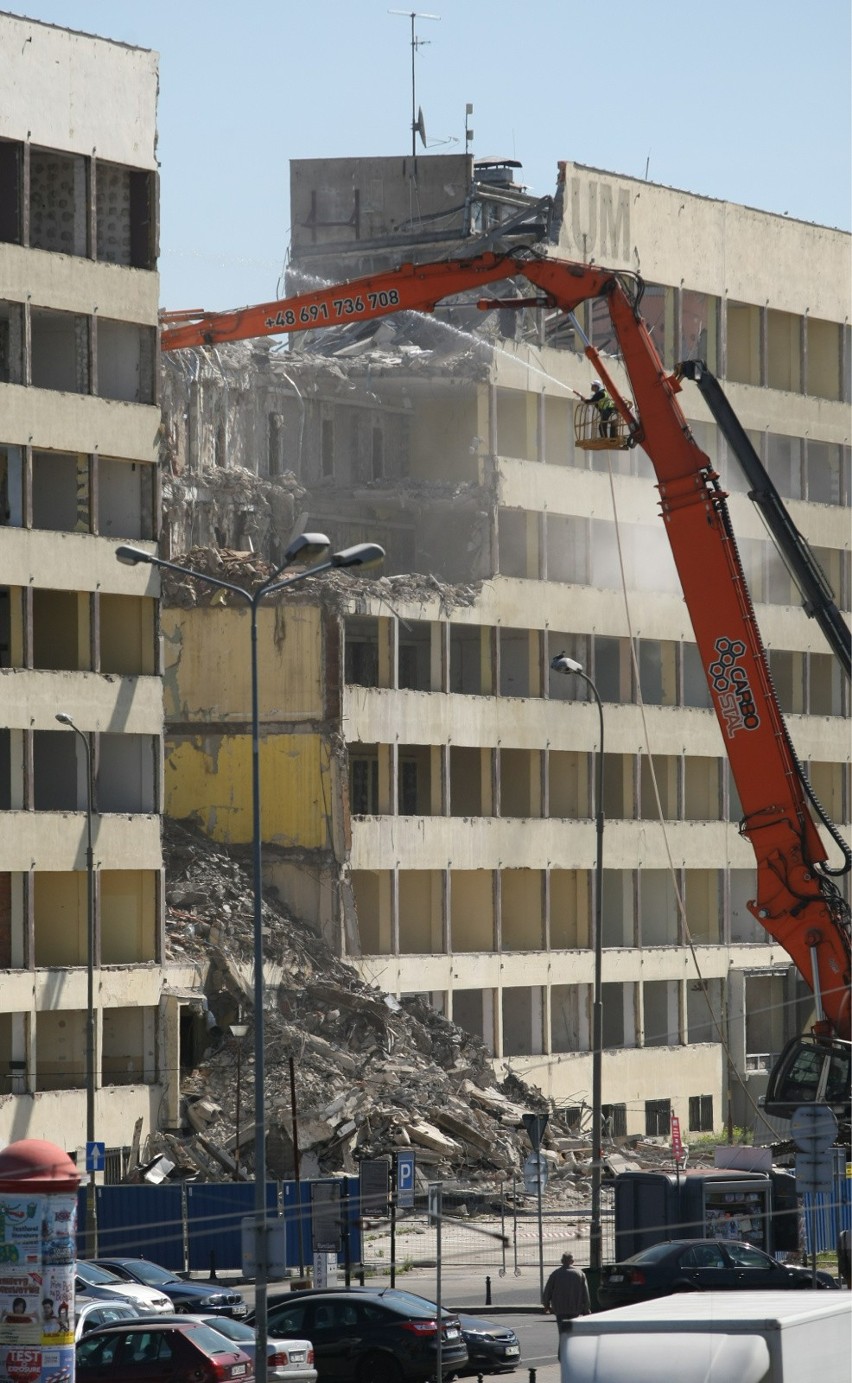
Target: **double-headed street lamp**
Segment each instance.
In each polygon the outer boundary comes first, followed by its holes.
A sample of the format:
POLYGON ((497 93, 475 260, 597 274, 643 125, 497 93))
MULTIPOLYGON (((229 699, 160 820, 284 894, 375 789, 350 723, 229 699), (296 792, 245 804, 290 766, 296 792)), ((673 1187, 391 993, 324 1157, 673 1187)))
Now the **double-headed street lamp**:
POLYGON ((93 801, 92 756, 90 736, 83 732, 68 713, 61 712, 54 715, 57 721, 73 730, 84 746, 86 767, 86 800, 87 834, 86 862, 87 876, 87 1010, 86 1033, 86 1168, 88 1175, 86 1194, 86 1253, 91 1258, 96 1252, 94 1201, 94 1173, 87 1164, 94 1159, 95 1123, 95 1040, 94 971, 95 928, 93 830, 93 801))
POLYGON ((594 682, 577 662, 563 652, 551 659, 551 670, 562 674, 579 676, 587 685, 597 705, 599 718, 599 745, 596 763, 596 875, 595 892, 593 1021, 592 1026, 592 1209, 590 1233, 590 1268, 599 1271, 602 1265, 601 1189, 602 1179, 602 891, 602 857, 604 820, 603 797, 604 725, 602 702, 594 682))
POLYGON ((291 542, 284 555, 284 561, 252 593, 231 582, 162 559, 143 550, 121 544, 116 550, 116 559, 128 565, 148 564, 229 592, 248 604, 251 614, 251 669, 253 889, 254 897, 253 945, 254 979, 255 1120, 254 1124, 256 1269, 255 1316, 257 1339, 257 1383, 267 1383, 267 1352, 268 1221, 266 1201, 266 1154, 263 939, 262 920, 262 853, 260 785, 257 623, 259 604, 266 597, 329 570, 380 565, 384 558, 384 549, 375 543, 362 543, 342 550, 282 580, 277 579, 297 558, 311 561, 330 547, 329 539, 320 533, 302 533, 291 542))

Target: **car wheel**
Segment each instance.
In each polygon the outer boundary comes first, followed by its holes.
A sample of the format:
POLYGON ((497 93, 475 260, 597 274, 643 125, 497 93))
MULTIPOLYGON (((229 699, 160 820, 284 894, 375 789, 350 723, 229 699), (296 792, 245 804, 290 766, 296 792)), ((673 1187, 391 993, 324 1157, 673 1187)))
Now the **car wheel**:
POLYGON ((686 1282, 675 1283, 673 1287, 673 1293, 685 1293, 694 1292, 698 1290, 694 1285, 686 1282))
POLYGON ((367 1357, 359 1367, 357 1377, 359 1383, 402 1383, 402 1372, 400 1366, 391 1356, 384 1354, 374 1354, 367 1357))

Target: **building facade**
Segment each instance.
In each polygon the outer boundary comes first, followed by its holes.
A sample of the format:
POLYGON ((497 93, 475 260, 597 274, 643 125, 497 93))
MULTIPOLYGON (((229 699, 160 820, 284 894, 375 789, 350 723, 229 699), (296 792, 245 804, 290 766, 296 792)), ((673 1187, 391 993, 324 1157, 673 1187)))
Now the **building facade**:
POLYGON ((176 1013, 165 992, 161 842, 162 702, 156 588, 146 573, 119 565, 114 552, 121 540, 155 546, 159 530, 157 311, 158 179, 156 153, 157 54, 4 14, 0 18, 6 96, 0 111, 0 485, 3 530, 0 542, 0 964, 0 1140, 45 1136, 74 1152, 86 1142, 86 1086, 95 1086, 95 1137, 109 1148, 130 1145, 136 1124, 177 1121, 176 1013), (94 1056, 90 1078, 88 973, 92 940, 94 1056))
MULTIPOLYGON (((165 366, 166 435, 173 489, 164 522, 172 553, 198 542, 238 547, 246 526, 276 543, 275 509, 286 491, 297 526, 325 531, 335 545, 371 538, 387 547, 389 579, 322 610, 316 687, 333 688, 313 726, 330 749, 344 747, 346 771, 323 797, 324 839, 317 839, 315 813, 266 850, 266 877, 372 981, 391 993, 420 993, 461 1026, 480 1034, 495 1056, 563 1106, 590 1100, 597 714, 580 681, 550 675, 550 658, 564 649, 590 673, 604 702, 603 1091, 614 1132, 665 1134, 675 1111, 685 1132, 756 1122, 767 1069, 786 1038, 806 1024, 811 1006, 785 952, 765 935, 745 905, 754 892, 754 857, 738 832, 739 806, 658 510, 652 466, 641 450, 586 453, 574 444, 573 408, 592 376, 572 323, 540 306, 484 314, 465 304, 426 319, 408 317, 294 338, 293 347, 228 347, 165 366), (223 514, 222 489, 238 496, 223 514)), ((554 200, 554 253, 643 275, 642 311, 666 366, 696 356, 709 363, 831 582, 841 610, 850 610, 849 237, 843 233, 565 163, 554 200)), ((501 218, 525 221, 522 192, 507 169, 488 167, 487 195, 466 155, 442 159, 294 163, 291 285, 342 280, 408 259, 436 258, 436 225, 446 231, 439 254, 468 253, 493 243, 501 218)), ((721 473, 779 699, 818 796, 848 839, 850 818, 848 691, 815 623, 808 619, 697 389, 686 384, 679 400, 698 442, 721 473)), ((178 672, 169 724, 198 758, 196 814, 219 839, 249 840, 245 822, 210 808, 228 799, 222 744, 192 721, 227 739, 228 727, 204 698, 183 696, 178 672)), ((604 304, 593 301, 577 313, 582 327, 627 393, 604 304)), ((292 734, 295 709, 282 694, 264 735, 292 734)))

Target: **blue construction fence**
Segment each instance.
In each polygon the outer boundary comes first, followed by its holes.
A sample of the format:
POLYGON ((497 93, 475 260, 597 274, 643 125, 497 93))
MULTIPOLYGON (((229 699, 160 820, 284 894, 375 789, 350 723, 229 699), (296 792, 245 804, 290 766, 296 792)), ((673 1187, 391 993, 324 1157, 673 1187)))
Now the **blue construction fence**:
MULTIPOLYGON (((96 1186, 98 1257, 144 1257, 176 1272, 240 1271, 242 1267, 242 1221, 255 1210, 255 1186, 250 1182, 96 1186)), ((268 1182, 266 1204, 269 1217, 280 1216, 284 1219, 287 1267, 297 1268, 313 1262, 314 1187, 339 1187, 340 1211, 338 1262, 343 1268, 360 1266, 362 1253, 360 1183, 358 1176, 310 1181, 268 1182)), ((85 1257, 86 1187, 78 1192, 78 1257, 85 1257)), ((328 1202, 324 1198, 318 1212, 322 1217, 323 1231, 327 1233, 328 1202)))
POLYGON ((852 1229, 852 1163, 847 1162, 847 1151, 842 1148, 833 1148, 833 1186, 831 1192, 807 1193, 802 1197, 805 1243, 808 1253, 832 1252, 836 1250, 841 1229, 852 1229))

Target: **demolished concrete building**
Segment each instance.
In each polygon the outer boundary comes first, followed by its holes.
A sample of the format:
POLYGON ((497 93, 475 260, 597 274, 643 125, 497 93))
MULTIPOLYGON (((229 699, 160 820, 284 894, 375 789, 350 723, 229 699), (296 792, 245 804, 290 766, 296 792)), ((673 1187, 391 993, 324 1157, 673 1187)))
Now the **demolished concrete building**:
MULTIPOLYGON (((365 980, 401 1000, 415 995, 484 1043, 498 1070, 507 1066, 561 1107, 579 1106, 590 1090, 596 716, 573 679, 549 679, 550 657, 565 650, 591 672, 606 707, 603 1078, 608 1117, 622 1134, 665 1135, 672 1112, 693 1132, 717 1128, 725 1117, 752 1126, 771 1059, 810 1011, 789 959, 748 913, 754 863, 737 830, 738 804, 658 513, 651 468, 641 449, 592 458, 574 447, 573 396, 587 390, 589 372, 570 325, 539 308, 482 313, 469 303, 426 320, 406 314, 366 326, 310 333, 286 346, 255 343, 179 352, 164 359, 164 530, 168 555, 252 563, 249 547, 274 561, 294 529, 324 530, 335 548, 370 539, 387 548, 386 578, 354 586, 337 581, 266 609, 261 634, 264 878, 365 980)), ((570 163, 562 168, 558 252, 644 272, 643 311, 666 363, 697 353, 708 359, 829 575, 842 608, 849 609, 849 334, 841 233, 641 183, 570 163)), ((469 215, 478 183, 472 162, 431 157, 422 187, 407 160, 294 162, 291 284, 342 279, 409 259, 446 254, 482 247, 500 216, 469 215), (443 203, 438 163, 455 194, 443 203), (413 181, 423 195, 409 217, 413 181)), ((197 820, 214 839, 236 847, 249 841, 248 653, 240 614, 186 584, 165 615, 168 812, 197 820)), ((749 504, 733 461, 698 395, 682 395, 691 427, 723 477, 779 695, 819 796, 844 830, 850 819, 847 693, 749 504)), ((505 221, 539 214, 504 166, 505 221)), ((606 314, 593 302, 578 315, 598 350, 612 350, 606 314)))

